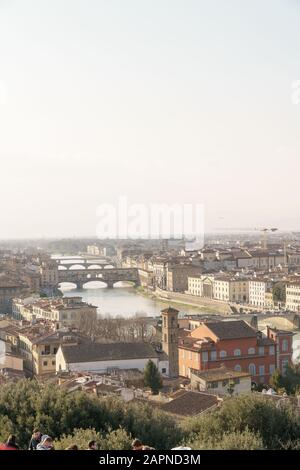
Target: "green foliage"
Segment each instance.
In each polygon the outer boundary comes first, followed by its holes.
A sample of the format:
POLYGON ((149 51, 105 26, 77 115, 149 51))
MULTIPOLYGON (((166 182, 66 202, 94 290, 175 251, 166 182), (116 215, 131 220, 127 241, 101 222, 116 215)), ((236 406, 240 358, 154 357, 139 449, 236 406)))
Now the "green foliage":
POLYGON ((187 443, 198 442, 206 442, 215 444, 219 441, 223 441, 225 433, 235 433, 239 434, 248 431, 261 438, 264 447, 270 449, 278 449, 283 448, 283 444, 289 441, 293 442, 300 438, 300 417, 290 405, 278 408, 271 398, 264 397, 257 394, 249 394, 226 399, 221 407, 214 412, 198 417, 187 420, 184 424, 184 430, 187 436, 185 440, 187 443))
POLYGON ((0 440, 5 441, 10 433, 16 434, 20 447, 27 448, 33 428, 37 427, 44 433, 51 435, 55 440, 56 449, 63 449, 75 443, 81 449, 85 449, 89 440, 93 439, 97 441, 100 449, 129 449, 132 438, 140 438, 145 444, 158 449, 169 449, 183 442, 195 449, 298 449, 300 445, 300 413, 287 402, 282 406, 278 407, 272 398, 255 393, 226 398, 220 408, 200 416, 186 419, 179 424, 177 420, 155 407, 143 402, 135 401, 127 403, 118 398, 93 396, 80 392, 69 393, 56 386, 44 386, 35 381, 24 380, 0 386, 0 440))
POLYGON ((162 387, 162 378, 157 367, 153 362, 153 361, 149 360, 145 368, 144 373, 144 384, 146 387, 150 387, 151 390, 153 394, 158 394, 159 391, 162 387))
POLYGON ((235 387, 235 383, 232 381, 230 381, 227 388, 227 393, 231 396, 233 396, 235 387))
POLYGON ((63 450, 72 445, 76 444, 80 450, 87 449, 89 440, 95 440, 99 445, 102 440, 102 435, 93 428, 86 429, 74 429, 73 433, 68 435, 64 434, 58 439, 54 441, 54 448, 57 450, 63 450))
POLYGON ((9 435, 14 433, 14 427, 12 421, 6 416, 1 416, 0 414, 0 440, 1 442, 5 442, 7 439, 9 435))
POLYGON ((278 392, 283 389, 290 395, 290 394, 294 395, 297 394, 300 387, 300 365, 298 364, 293 366, 289 365, 286 369, 285 376, 278 370, 275 371, 270 380, 271 386, 278 392))
POLYGON ((127 412, 121 425, 134 437, 138 437, 145 444, 158 449, 169 449, 177 445, 182 439, 184 435, 180 426, 176 422, 174 418, 154 407, 145 403, 137 403, 133 402, 127 404, 127 412))
POLYGON ((80 450, 87 449, 89 440, 94 440, 97 442, 99 450, 130 450, 131 448, 132 437, 122 428, 112 430, 104 435, 98 432, 93 428, 87 429, 75 429, 71 435, 64 435, 54 442, 54 446, 56 450, 63 450, 72 445, 76 444, 80 450))
POLYGON ((148 404, 140 403, 126 403, 115 397, 102 397, 92 396, 80 391, 70 393, 54 385, 44 386, 33 380, 22 380, 15 384, 5 384, 0 387, 0 420, 2 440, 6 439, 8 434, 12 432, 17 435, 17 440, 21 447, 27 448, 33 430, 36 426, 43 432, 58 440, 62 437, 72 435, 75 429, 87 430, 93 429, 102 436, 109 433, 109 446, 117 445, 120 440, 127 446, 127 436, 139 437, 148 445, 162 449, 171 447, 177 444, 183 436, 180 427, 173 418, 148 404), (122 432, 127 434, 122 437, 122 432))
POLYGON ((276 282, 278 283, 275 283, 272 289, 273 299, 276 302, 285 302, 286 300, 286 287, 285 283, 281 282, 276 282))
POLYGON ((220 436, 213 436, 205 440, 197 438, 191 443, 192 450, 259 450, 264 449, 264 447, 262 439, 259 435, 252 432, 247 428, 241 432, 227 432, 220 436))

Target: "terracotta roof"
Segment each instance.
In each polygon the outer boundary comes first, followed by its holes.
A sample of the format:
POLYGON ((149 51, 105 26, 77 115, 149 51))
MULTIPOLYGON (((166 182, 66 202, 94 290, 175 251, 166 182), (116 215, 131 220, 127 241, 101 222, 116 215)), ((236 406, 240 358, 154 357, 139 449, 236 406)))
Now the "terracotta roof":
POLYGON ((243 320, 235 321, 237 320, 228 321, 208 322, 206 324, 207 328, 211 330, 219 339, 234 339, 256 337, 257 335, 256 331, 251 327, 243 320))
POLYGON ((178 393, 178 395, 171 401, 160 406, 162 410, 167 412, 182 416, 193 416, 205 411, 213 406, 218 404, 218 400, 216 396, 202 393, 198 392, 186 391, 182 391, 182 393, 178 393))
POLYGON ((63 355, 67 363, 97 361, 102 361, 147 358, 157 358, 157 353, 149 343, 107 343, 103 344, 95 343, 90 343, 88 344, 81 344, 74 346, 62 346, 63 355))

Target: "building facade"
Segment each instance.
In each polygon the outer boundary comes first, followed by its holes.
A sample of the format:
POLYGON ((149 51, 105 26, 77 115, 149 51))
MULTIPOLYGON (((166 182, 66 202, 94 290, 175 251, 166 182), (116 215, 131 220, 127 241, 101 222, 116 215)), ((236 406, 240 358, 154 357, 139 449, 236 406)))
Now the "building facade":
POLYGON ((291 311, 300 312, 300 282, 296 282, 290 284, 286 286, 286 308, 291 311))
POLYGON ((189 378, 192 370, 203 371, 217 368, 223 365, 227 368, 240 372, 246 372, 251 375, 253 382, 267 384, 274 371, 278 368, 284 373, 287 362, 292 363, 292 333, 284 331, 278 331, 273 334, 269 328, 267 335, 257 332, 244 321, 220 321, 203 323, 179 340, 179 375, 189 378), (282 356, 282 346, 285 350, 285 356, 282 356))

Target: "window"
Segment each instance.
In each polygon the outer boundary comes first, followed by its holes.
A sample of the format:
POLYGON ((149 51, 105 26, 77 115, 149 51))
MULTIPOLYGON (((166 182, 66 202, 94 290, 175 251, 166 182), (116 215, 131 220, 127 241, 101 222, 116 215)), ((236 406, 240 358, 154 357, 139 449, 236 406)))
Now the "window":
POLYGON ((166 373, 166 368, 162 368, 161 373, 162 371, 162 374, 166 373))
POLYGON ((220 358, 223 358, 227 356, 227 352, 225 350, 221 350, 223 351, 220 351, 220 358))
POLYGON ((255 348, 251 347, 253 348, 249 348, 248 351, 248 355, 252 355, 255 354, 255 348))
POLYGON ((215 382, 211 382, 210 387, 211 388, 218 388, 218 383, 216 380, 215 382))
POLYGON ((43 366, 47 366, 48 365, 48 361, 43 361, 43 366))
POLYGON ((167 342, 167 334, 164 334, 164 342, 167 342))
POLYGON ((261 347, 260 346, 258 350, 259 354, 260 355, 264 355, 264 347, 262 346, 261 347))
POLYGON ((288 340, 286 339, 285 338, 282 342, 282 350, 283 352, 287 352, 289 348, 288 340))
POLYGON ((46 355, 50 354, 50 345, 45 345, 44 350, 44 355, 46 355))
POLYGON ((238 363, 234 368, 235 371, 240 372, 241 372, 241 367, 238 363))
POLYGON ((59 348, 55 347, 53 349, 53 354, 56 354, 58 349, 59 348))
POLYGON ((250 364, 249 367, 249 373, 253 376, 257 375, 256 374, 256 368, 255 364, 250 364))
POLYGON ((55 360, 52 360, 52 365, 53 367, 56 363, 55 360))
POLYGON ((211 360, 213 361, 217 359, 217 352, 215 351, 211 351, 210 356, 211 356, 211 360))
POLYGON ((202 360, 203 362, 207 362, 208 360, 208 352, 204 351, 206 352, 202 352, 202 360))
POLYGON ((272 344, 269 348, 269 355, 274 355, 275 353, 275 348, 272 344))
POLYGON ((241 350, 239 349, 235 349, 234 352, 234 356, 240 356, 241 354, 241 350))
POLYGON ((269 372, 271 375, 274 374, 275 370, 275 364, 270 364, 269 368, 269 372))
POLYGON ((223 380, 222 383, 223 388, 224 387, 228 385, 228 380, 223 380))
POLYGON ((289 365, 289 361, 286 359, 282 361, 282 373, 285 374, 286 372, 287 366, 289 365))
POLYGON ((265 367, 264 365, 260 365, 259 368, 259 375, 261 376, 265 375, 265 367))

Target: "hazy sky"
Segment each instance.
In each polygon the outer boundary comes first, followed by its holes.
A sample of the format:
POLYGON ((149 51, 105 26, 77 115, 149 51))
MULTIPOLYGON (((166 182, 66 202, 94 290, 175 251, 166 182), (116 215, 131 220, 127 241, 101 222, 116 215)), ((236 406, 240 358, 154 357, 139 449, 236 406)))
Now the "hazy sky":
POLYGON ((199 203, 205 205, 207 231, 219 227, 240 227, 275 226, 285 229, 300 229, 300 105, 292 102, 292 84, 300 79, 300 2, 295 0, 100 0, 0 0, 0 237, 79 236, 96 234, 97 208, 103 202, 117 202, 119 195, 127 196, 129 203, 199 203))

